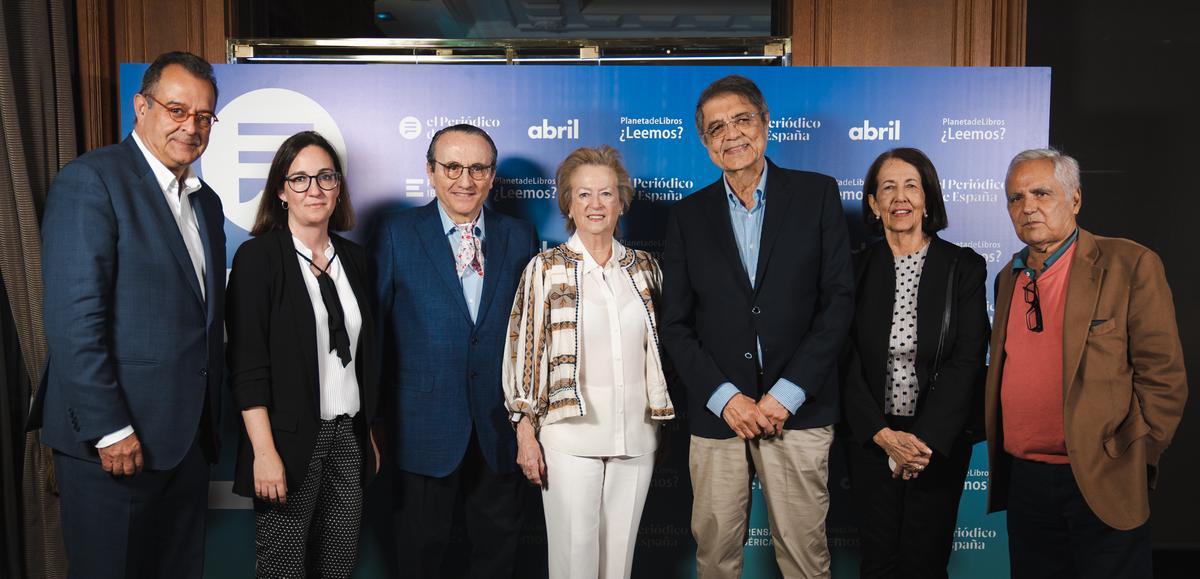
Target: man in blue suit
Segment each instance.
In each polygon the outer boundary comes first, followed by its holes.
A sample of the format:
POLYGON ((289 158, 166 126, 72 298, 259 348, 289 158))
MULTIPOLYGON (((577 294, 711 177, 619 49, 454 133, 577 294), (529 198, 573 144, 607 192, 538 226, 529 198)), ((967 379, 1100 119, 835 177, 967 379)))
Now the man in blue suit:
POLYGON ((222 206, 217 195, 192 172, 191 165, 207 147, 218 92, 211 65, 192 54, 177 52, 161 55, 145 73, 139 94, 134 97, 135 129, 124 142, 86 153, 60 170, 49 191, 43 222, 44 318, 50 356, 29 426, 42 426, 42 440, 54 449, 64 537, 71 578, 202 577, 209 462, 217 457, 216 409, 223 368, 223 296, 226 264, 222 206))
POLYGON ((374 243, 384 365, 380 386, 391 403, 382 407, 391 414, 393 448, 390 452, 397 467, 395 519, 399 564, 418 578, 441 578, 456 500, 463 500, 469 546, 469 577, 512 578, 521 519, 521 477, 515 468, 516 446, 501 390, 501 364, 509 315, 521 272, 538 249, 537 235, 530 224, 482 207, 494 181, 497 153, 490 135, 475 126, 462 124, 444 128, 433 136, 427 152, 427 175, 438 199, 424 206, 385 215, 374 243))

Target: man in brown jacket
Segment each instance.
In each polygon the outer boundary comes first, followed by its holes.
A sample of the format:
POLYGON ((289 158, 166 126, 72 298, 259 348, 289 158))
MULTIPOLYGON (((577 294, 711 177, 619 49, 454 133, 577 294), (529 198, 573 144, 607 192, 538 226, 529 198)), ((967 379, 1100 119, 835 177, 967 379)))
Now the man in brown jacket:
POLYGON ((1096 236, 1077 227, 1075 219, 1081 204, 1078 162, 1054 150, 1024 151, 1011 160, 1006 181, 1007 208, 1017 235, 1027 246, 997 275, 995 319, 985 405, 990 465, 989 512, 1007 509, 1011 573, 1014 578, 1109 577, 1152 577, 1148 493, 1155 483, 1158 462, 1179 424, 1187 394, 1186 377, 1171 294, 1158 255, 1129 240, 1096 236))

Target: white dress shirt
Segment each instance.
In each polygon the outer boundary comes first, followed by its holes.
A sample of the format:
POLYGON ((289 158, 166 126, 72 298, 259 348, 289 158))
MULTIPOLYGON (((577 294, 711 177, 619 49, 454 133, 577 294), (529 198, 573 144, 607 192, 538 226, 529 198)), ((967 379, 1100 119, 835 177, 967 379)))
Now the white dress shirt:
POLYGON ((657 446, 657 429, 650 417, 645 381, 647 333, 644 307, 627 273, 617 265, 627 250, 614 239, 612 257, 601 267, 587 251, 576 234, 567 243, 567 247, 584 255, 581 267, 579 316, 580 362, 578 377, 579 388, 589 410, 585 416, 569 418, 546 425, 539 431, 542 445, 562 453, 592 457, 639 456, 654 452, 657 446))
MULTIPOLYGON (((302 255, 311 259, 312 253, 301 241, 293 237, 294 246, 298 253, 296 257, 304 274, 303 279, 312 304, 315 321, 321 420, 331 420, 342 414, 353 416, 360 410, 359 386, 356 373, 357 346, 362 325, 362 317, 355 295, 342 266, 342 256, 330 261, 326 270, 334 283, 344 314, 344 322, 349 338, 352 361, 344 367, 335 350, 331 352, 328 325, 328 313, 321 296, 317 278, 307 260, 302 255)), ((330 242, 323 253, 328 261, 334 256, 334 248, 330 242)))
MULTIPOLYGON (((178 227, 198 280, 201 296, 205 298, 205 284, 206 266, 203 246, 198 227, 198 223, 191 202, 191 195, 200 190, 201 182, 189 164, 181 184, 175 175, 145 147, 135 130, 131 136, 148 163, 178 227)), ((131 425, 98 439, 95 447, 104 448, 122 440, 135 432, 131 425)))

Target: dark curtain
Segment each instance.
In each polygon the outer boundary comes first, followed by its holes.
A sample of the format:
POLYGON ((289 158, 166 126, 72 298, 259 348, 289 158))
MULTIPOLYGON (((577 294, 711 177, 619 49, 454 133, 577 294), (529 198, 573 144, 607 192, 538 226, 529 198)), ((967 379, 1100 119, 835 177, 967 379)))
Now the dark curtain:
POLYGON ((0 277, 0 378, 3 382, 4 391, 0 393, 0 484, 0 515, 3 525, 2 532, 3 540, 0 544, 0 561, 4 562, 0 570, 0 578, 22 578, 24 562, 21 547, 22 527, 21 485, 24 457, 23 453, 25 437, 23 422, 29 398, 29 380, 22 361, 16 333, 16 326, 9 307, 7 290, 0 277))
POLYGON ((77 146, 72 86, 71 36, 67 9, 71 0, 5 0, 0 3, 0 273, 6 293, 3 304, 3 390, 0 394, 0 448, 3 532, 1 577, 53 578, 65 576, 65 562, 50 453, 35 434, 21 434, 29 398, 38 383, 46 355, 41 308, 42 296, 39 217, 50 182, 59 169, 76 155, 77 146))

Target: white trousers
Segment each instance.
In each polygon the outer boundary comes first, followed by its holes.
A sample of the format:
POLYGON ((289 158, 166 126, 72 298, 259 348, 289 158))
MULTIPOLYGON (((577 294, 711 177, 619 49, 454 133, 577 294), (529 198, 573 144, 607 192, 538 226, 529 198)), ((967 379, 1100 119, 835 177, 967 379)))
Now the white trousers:
POLYGON ((542 494, 548 541, 549 579, 621 579, 630 577, 638 530, 654 467, 654 453, 636 457, 579 457, 544 448, 547 485, 542 494))

